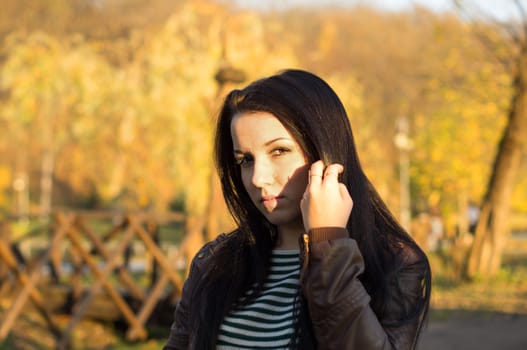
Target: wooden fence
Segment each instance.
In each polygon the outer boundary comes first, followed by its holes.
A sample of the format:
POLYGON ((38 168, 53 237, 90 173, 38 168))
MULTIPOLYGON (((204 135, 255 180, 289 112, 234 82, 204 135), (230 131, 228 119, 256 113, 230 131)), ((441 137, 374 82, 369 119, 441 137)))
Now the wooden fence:
POLYGON ((42 316, 56 341, 57 349, 66 349, 70 347, 72 332, 79 322, 91 312, 90 307, 96 298, 102 296, 110 301, 114 315, 106 317, 123 319, 127 325, 125 336, 128 341, 138 341, 147 338, 146 324, 160 303, 175 302, 181 292, 183 276, 174 265, 175 257, 169 259, 160 244, 159 225, 170 223, 181 224, 185 217, 179 213, 163 217, 143 213, 125 214, 63 211, 55 213, 49 227, 47 243, 42 251, 35 255, 20 249, 20 242, 12 241, 8 223, 4 223, 0 230, 0 298, 9 300, 9 306, 0 321, 0 341, 8 336, 20 314, 24 312, 26 304, 31 303, 42 316), (142 264, 144 270, 140 277, 134 273, 132 267, 134 247, 142 247, 142 264), (44 291, 66 285, 67 293, 62 293, 58 305, 44 296, 44 291), (69 313, 67 326, 57 324, 57 313, 69 313))

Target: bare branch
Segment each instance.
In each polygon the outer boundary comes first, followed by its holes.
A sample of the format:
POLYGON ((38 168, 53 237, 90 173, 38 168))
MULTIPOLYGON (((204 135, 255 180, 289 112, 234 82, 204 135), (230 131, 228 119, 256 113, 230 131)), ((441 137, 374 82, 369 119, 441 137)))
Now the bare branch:
POLYGON ((527 38, 527 13, 525 9, 520 0, 514 0, 514 4, 515 4, 519 14, 520 14, 521 21, 523 32, 523 38, 522 40, 521 38, 519 43, 522 47, 522 51, 525 44, 525 38, 527 38))
MULTIPOLYGON (((527 36, 527 16, 522 5, 520 4, 520 0, 514 0, 519 9, 524 19, 522 22, 522 30, 519 30, 517 24, 505 21, 501 21, 485 12, 480 8, 472 4, 473 9, 469 9, 466 1, 460 0, 453 0, 453 3, 457 9, 461 18, 463 18, 474 25, 479 22, 484 23, 494 26, 498 30, 502 30, 509 37, 512 44, 516 47, 523 51, 527 41, 523 39, 527 36), (481 18, 478 21, 475 17, 481 18)), ((508 49, 505 57, 502 57, 496 52, 494 44, 488 35, 476 30, 473 32, 475 37, 493 58, 507 70, 511 69, 511 62, 506 58, 516 56, 512 49, 508 49)))
POLYGON ((517 8, 518 8, 518 12, 520 13, 521 17, 522 23, 526 23, 527 21, 527 14, 524 7, 523 6, 520 1, 521 0, 514 0, 514 2, 517 8))
POLYGON ((495 49, 496 47, 495 43, 490 39, 488 35, 485 35, 480 32, 474 32, 474 35, 479 42, 486 50, 490 54, 488 55, 492 57, 508 71, 512 68, 510 62, 507 58, 513 55, 512 49, 508 49, 505 57, 497 53, 495 49))

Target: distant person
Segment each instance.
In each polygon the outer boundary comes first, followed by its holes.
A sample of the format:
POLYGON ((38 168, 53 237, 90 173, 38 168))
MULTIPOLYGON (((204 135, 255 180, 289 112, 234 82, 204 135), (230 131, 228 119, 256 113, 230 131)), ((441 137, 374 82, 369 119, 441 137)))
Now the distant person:
POLYGON ((215 157, 225 199, 239 227, 231 233, 222 235, 202 248, 194 259, 175 312, 175 317, 165 349, 355 349, 414 349, 428 311, 431 285, 430 269, 427 257, 393 217, 363 172, 358 159, 348 118, 341 102, 329 85, 317 76, 302 70, 288 70, 228 93, 217 123, 215 157))
POLYGON ((428 237, 428 247, 429 251, 434 252, 440 248, 441 242, 444 237, 444 227, 443 220, 438 209, 434 207, 431 211, 430 220, 430 229, 428 237))
POLYGON ((479 206, 477 206, 474 202, 470 202, 468 206, 467 213, 468 227, 469 233, 474 234, 475 234, 476 228, 479 221, 480 211, 479 206))

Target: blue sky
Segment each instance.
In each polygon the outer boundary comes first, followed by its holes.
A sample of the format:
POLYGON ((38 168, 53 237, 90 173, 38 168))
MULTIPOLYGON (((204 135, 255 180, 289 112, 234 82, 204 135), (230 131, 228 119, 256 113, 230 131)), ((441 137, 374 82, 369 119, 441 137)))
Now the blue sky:
MULTIPOLYGON (((356 4, 367 4, 385 10, 396 11, 410 9, 416 5, 423 6, 439 12, 450 11, 454 8, 452 0, 234 0, 240 5, 267 9, 272 8, 282 8, 282 7, 303 5, 312 6, 320 6, 335 5, 344 6, 356 4)), ((512 0, 466 0, 465 2, 471 5, 471 9, 475 7, 480 9, 490 16, 503 20, 515 16, 517 12, 512 0)), ((524 3, 527 11, 527 0, 520 0, 524 3)))

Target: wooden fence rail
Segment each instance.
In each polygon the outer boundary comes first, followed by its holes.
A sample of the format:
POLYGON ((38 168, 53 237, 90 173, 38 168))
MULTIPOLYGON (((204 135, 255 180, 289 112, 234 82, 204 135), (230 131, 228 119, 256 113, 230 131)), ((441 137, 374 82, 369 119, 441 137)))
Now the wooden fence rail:
MULTIPOLYGON (((0 298, 9 298, 9 306, 0 321, 0 340, 6 339, 27 303, 31 303, 43 317, 56 342, 57 349, 68 349, 71 345, 71 335, 77 325, 88 313, 96 297, 103 295, 110 301, 127 325, 125 337, 130 341, 144 340, 148 335, 145 326, 159 303, 168 299, 174 301, 180 296, 182 285, 182 276, 174 265, 174 256, 170 260, 160 244, 159 226, 168 222, 181 224, 186 219, 180 214, 157 216, 143 213, 123 214, 96 212, 73 212, 62 211, 54 214, 50 227, 50 237, 46 248, 37 257, 25 256, 10 238, 8 225, 4 223, 0 231, 0 298), (72 291, 68 295, 70 316, 66 325, 59 325, 56 319, 56 307, 45 301, 42 291, 57 285, 65 285, 72 291), (142 262, 149 275, 143 274, 139 277, 129 269, 132 256, 131 247, 139 245, 144 248, 145 256, 150 258, 142 262), (106 221, 106 229, 92 225, 92 220, 106 221), (63 266, 72 266, 72 271, 66 272, 63 266), (151 266, 147 269, 147 260, 151 262, 151 266), (149 281, 145 283, 145 275, 149 281)), ((68 301, 62 299, 61 304, 65 305, 68 301)))

